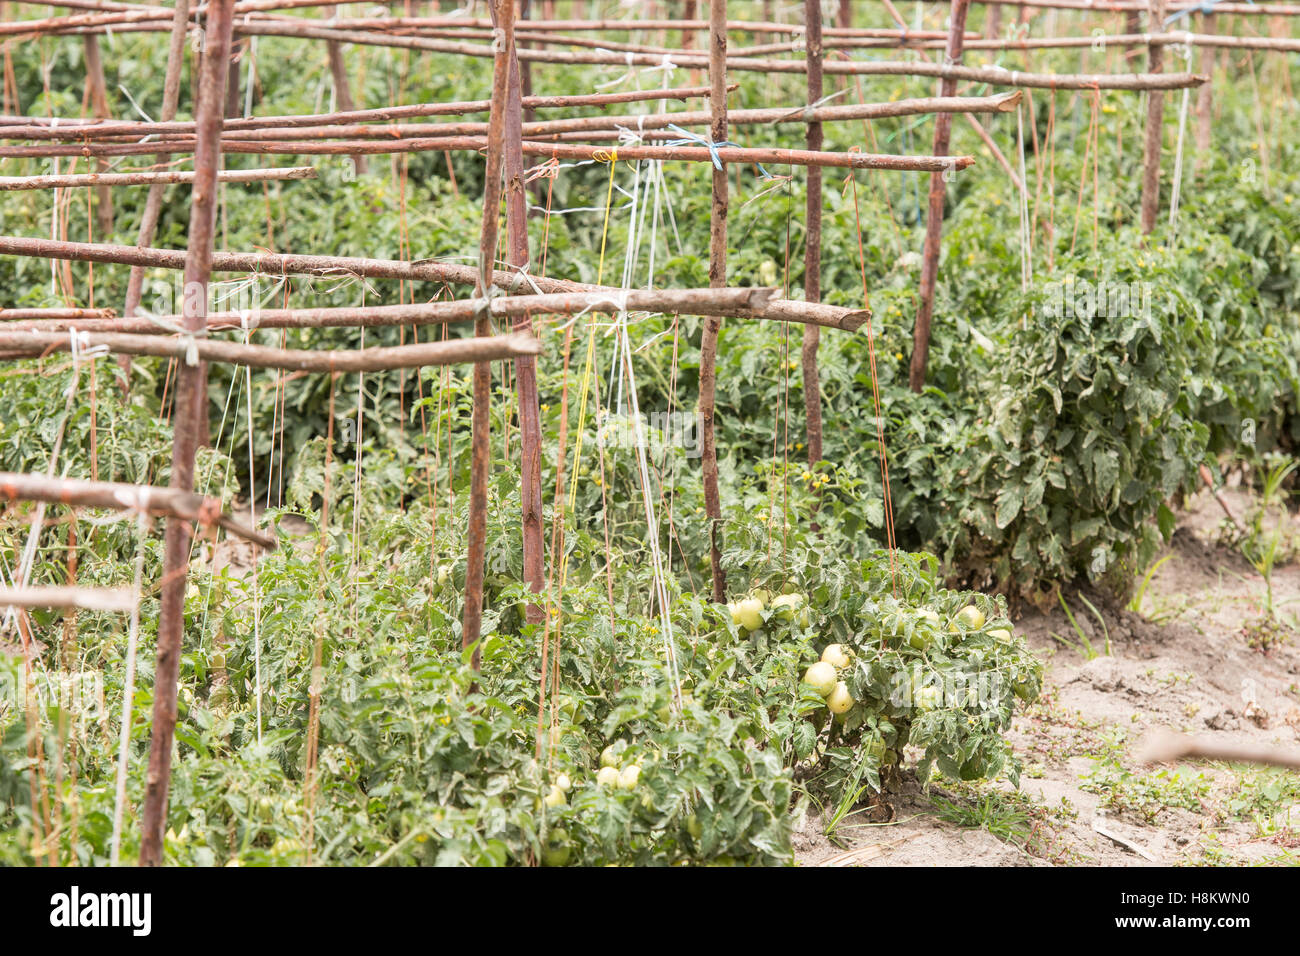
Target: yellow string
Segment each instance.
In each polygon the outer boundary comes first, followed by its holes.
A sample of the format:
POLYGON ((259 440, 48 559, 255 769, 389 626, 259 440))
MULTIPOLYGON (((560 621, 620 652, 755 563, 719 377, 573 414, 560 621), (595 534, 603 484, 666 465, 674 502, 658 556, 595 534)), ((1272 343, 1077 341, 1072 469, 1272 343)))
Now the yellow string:
POLYGON ((593 155, 596 159, 603 162, 608 161, 610 172, 607 193, 607 205, 605 210, 598 270, 597 285, 601 284, 605 260, 607 236, 612 206, 612 194, 614 183, 615 166, 617 159, 617 150, 607 154, 602 150, 593 155), (602 158, 608 154, 608 159, 602 158))
MULTIPOLYGON (((571 471, 568 498, 560 517, 561 527, 567 528, 568 517, 575 507, 579 475, 578 466, 581 459, 590 390, 593 376, 595 345, 596 321, 594 313, 589 320, 589 333, 580 392, 579 412, 571 471)), ((598 271, 597 285, 603 276, 608 228, 612 207, 612 197, 616 158, 616 154, 609 157, 610 173, 598 271)), ((559 581, 559 594, 563 593, 567 580, 569 553, 566 549, 560 558, 559 581)), ((548 612, 554 619, 557 654, 562 625, 562 621, 557 608, 552 606, 548 612)), ((548 750, 548 761, 553 756, 554 740, 552 736, 548 750)))

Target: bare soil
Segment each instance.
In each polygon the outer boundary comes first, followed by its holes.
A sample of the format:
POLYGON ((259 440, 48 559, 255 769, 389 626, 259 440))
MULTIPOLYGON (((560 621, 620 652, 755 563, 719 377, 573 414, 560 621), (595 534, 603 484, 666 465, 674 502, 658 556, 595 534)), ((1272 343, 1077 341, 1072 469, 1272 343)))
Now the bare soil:
MULTIPOLYGON (((798 821, 795 856, 801 865, 986 866, 1061 865, 1147 866, 1201 864, 1300 863, 1300 774, 1235 764, 1187 762, 1174 767, 1144 767, 1133 757, 1145 733, 1160 727, 1217 740, 1295 748, 1300 737, 1300 633, 1262 648, 1255 628, 1265 605, 1265 582, 1225 534, 1223 510, 1212 496, 1204 492, 1188 502, 1163 563, 1152 577, 1138 613, 1088 592, 1066 598, 1092 649, 1088 651, 1063 611, 1027 611, 1017 625, 1047 666, 1044 696, 1016 715, 1009 737, 1025 768, 1017 791, 1006 779, 976 787, 940 779, 924 790, 912 780, 887 797, 893 819, 882 824, 871 819, 891 815, 864 809, 845 820, 830 840, 817 818, 798 821)), ((1300 564, 1294 560, 1273 569, 1274 604, 1292 627, 1300 613, 1300 564)), ((1222 495, 1239 522, 1254 504, 1247 493, 1229 487, 1222 495)))

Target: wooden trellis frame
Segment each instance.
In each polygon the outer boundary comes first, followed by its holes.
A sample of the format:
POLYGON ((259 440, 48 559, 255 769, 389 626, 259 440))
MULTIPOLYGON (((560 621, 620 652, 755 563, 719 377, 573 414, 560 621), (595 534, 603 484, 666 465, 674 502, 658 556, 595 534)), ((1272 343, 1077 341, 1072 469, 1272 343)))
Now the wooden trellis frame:
MULTIPOLYGON (((0 310, 0 358, 23 358, 70 346, 70 333, 120 353, 180 357, 173 463, 167 527, 152 742, 143 820, 142 865, 161 862, 191 523, 212 512, 210 503, 193 504, 192 485, 207 360, 311 371, 360 370, 461 362, 474 363, 469 549, 462 643, 477 648, 482 609, 491 359, 515 357, 521 429, 524 580, 539 594, 545 578, 541 536, 540 425, 530 316, 632 308, 705 316, 700 383, 713 597, 725 601, 719 537, 720 512, 712 396, 717 339, 723 317, 804 323, 803 358, 810 463, 820 459, 820 407, 816 355, 820 327, 856 331, 870 313, 820 304, 821 168, 923 170, 933 174, 926 254, 930 298, 937 273, 943 171, 968 167, 973 159, 947 155, 947 135, 936 131, 933 155, 914 157, 825 152, 822 123, 935 113, 945 131, 956 113, 1004 112, 1018 107, 1021 88, 1144 90, 1152 93, 1204 84, 1204 76, 1163 72, 1159 53, 1171 43, 1291 51, 1300 41, 1258 43, 1174 32, 1114 37, 1115 44, 1149 46, 1147 73, 1058 75, 961 66, 961 49, 1048 49, 1052 41, 987 41, 964 28, 968 3, 1012 0, 955 0, 952 28, 946 31, 854 29, 843 6, 838 26, 822 25, 818 0, 807 0, 805 25, 728 21, 725 0, 710 3, 708 20, 583 21, 533 20, 517 31, 512 1, 492 0, 493 19, 335 17, 330 23, 268 16, 273 12, 325 4, 300 0, 209 0, 198 9, 181 0, 172 8, 98 0, 65 0, 55 5, 88 13, 0 24, 0 37, 70 36, 91 46, 102 32, 168 32, 171 52, 159 122, 0 117, 0 139, 24 141, 23 146, 0 146, 0 156, 194 155, 195 171, 0 178, 0 189, 151 186, 135 247, 0 237, 0 253, 132 266, 123 318, 84 309, 0 310), (796 122, 806 124, 806 150, 647 145, 618 148, 619 158, 714 162, 709 289, 638 292, 530 276, 523 181, 525 156, 591 158, 605 152, 590 141, 613 135, 623 116, 524 123, 525 111, 708 97, 709 112, 658 115, 645 123, 647 140, 661 124, 708 126, 711 145, 726 141, 729 124, 796 122), (219 253, 213 249, 216 184, 309 177, 312 169, 221 171, 222 153, 367 156, 427 150, 486 150, 487 171, 478 267, 309 255, 219 253), (427 305, 268 310, 257 317, 261 328, 305 328, 475 321, 475 338, 342 353, 275 349, 207 339, 208 330, 251 327, 246 316, 206 312, 206 288, 212 271, 421 279, 476 287, 474 299, 427 305), (777 300, 769 290, 726 288, 727 165, 755 161, 808 167, 805 301, 777 300), (314 116, 225 118, 231 43, 255 35, 324 41, 341 110, 314 116), (342 49, 344 43, 494 58, 491 100, 352 109, 342 49), (709 71, 708 86, 563 97, 526 95, 526 71, 531 64, 659 66, 667 55, 678 66, 709 71), (144 270, 152 265, 178 270, 205 291, 181 317, 188 335, 176 339, 137 313, 144 270), (818 105, 827 75, 932 77, 942 81, 941 96, 887 103, 818 105), (728 70, 807 75, 807 108, 728 111, 728 70), (150 248, 167 183, 192 185, 192 229, 185 253, 150 248), (602 50, 559 34, 633 29, 708 33, 709 50, 624 44, 602 50), (201 15, 205 41, 194 122, 175 121, 185 41, 201 15), (928 51, 943 43, 949 63, 827 60, 825 50, 880 47, 928 51), (728 31, 787 36, 797 40, 728 51, 728 31), (487 111, 488 123, 372 125, 487 111), (507 271, 495 269, 499 205, 505 195, 507 271), (989 97, 956 97, 958 81, 985 83, 1012 91, 989 97), (492 336, 491 317, 511 318, 514 332, 492 336), (498 289, 518 293, 523 278, 538 294, 494 297, 498 289), (803 45, 802 59, 762 59, 803 45)), ((1013 0, 1022 6, 1101 12, 1145 12, 1146 4, 1052 0, 1013 0)), ((1294 14, 1300 6, 1223 4, 1215 12, 1294 14)), ((74 601, 76 595, 2 593, 11 601, 74 601)), ((533 602, 526 619, 538 624, 542 608, 533 602)), ((31 483, 10 498, 39 496, 31 483)), ((1055 46, 1083 45, 1082 38, 1061 38, 1055 46)))

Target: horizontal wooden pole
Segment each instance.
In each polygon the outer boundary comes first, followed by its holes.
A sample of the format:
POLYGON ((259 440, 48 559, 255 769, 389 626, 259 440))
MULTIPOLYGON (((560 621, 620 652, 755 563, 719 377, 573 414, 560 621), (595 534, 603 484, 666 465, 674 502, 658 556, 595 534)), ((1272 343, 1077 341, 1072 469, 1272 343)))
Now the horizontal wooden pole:
MULTIPOLYGON (((428 260, 411 261, 293 254, 213 252, 212 267, 213 272, 280 275, 352 276, 413 281, 426 281, 469 286, 478 284, 477 268, 428 260)), ((184 251, 19 237, 0 237, 0 254, 183 270, 185 256, 184 251)), ((870 316, 870 312, 799 300, 772 300, 753 314, 754 318, 805 323, 856 331, 870 316)), ((492 276, 493 285, 511 292, 536 287, 544 294, 598 293, 621 294, 623 289, 538 276, 524 277, 517 273, 497 269, 492 276)))
POLYGON ((23 588, 0 587, 0 609, 15 607, 29 608, 78 609, 100 611, 129 612, 134 608, 135 596, 130 589, 99 589, 55 586, 49 587, 36 586, 23 588))
MULTIPOLYGON (((494 297, 488 304, 488 313, 499 318, 534 315, 571 315, 584 312, 615 313, 619 311, 745 317, 762 311, 774 297, 774 289, 758 287, 639 290, 613 293, 589 292, 494 297)), ((372 306, 302 309, 261 309, 240 313, 209 313, 206 318, 209 331, 266 328, 375 327, 403 325, 430 325, 473 320, 483 303, 473 300, 372 306)), ((164 324, 179 326, 182 316, 166 316, 54 322, 36 320, 7 325, 5 331, 86 331, 137 334, 170 334, 164 324)))
MULTIPOLYGON (((989 113, 1014 111, 1023 94, 1019 89, 992 96, 915 98, 883 103, 833 105, 811 108, 796 106, 755 109, 729 110, 728 119, 732 125, 773 125, 787 123, 820 123, 870 120, 936 113, 989 113)), ((487 123, 348 125, 266 129, 243 133, 240 138, 245 141, 362 138, 452 137, 486 135, 487 123)), ((670 126, 701 127, 710 125, 711 113, 704 111, 680 111, 666 113, 581 117, 523 124, 522 135, 532 138, 546 137, 546 143, 561 134, 595 131, 603 135, 622 127, 639 134, 663 130, 670 126)), ((63 139, 76 139, 77 132, 62 131, 63 139)))
MULTIPOLYGON (((79 340, 87 349, 102 345, 114 353, 185 359, 192 353, 201 362, 222 362, 253 367, 314 372, 369 372, 488 361, 540 353, 540 343, 528 333, 513 333, 489 337, 457 339, 403 346, 331 351, 317 350, 294 350, 200 338, 168 338, 152 335, 109 333, 79 333, 79 340)), ((10 356, 19 353, 30 357, 70 349, 70 335, 66 333, 31 331, 0 331, 0 352, 10 356)))
POLYGON ((90 320, 113 319, 117 314, 114 308, 14 308, 12 309, 0 309, 0 321, 51 320, 90 320))
MULTIPOLYGON (((729 122, 735 125, 757 125, 816 122, 821 123, 872 120, 935 113, 990 113, 1014 111, 1023 93, 1018 89, 990 96, 913 98, 881 103, 828 105, 812 108, 797 106, 772 108, 729 110, 729 122)), ((369 125, 339 122, 314 125, 300 124, 241 131, 239 141, 262 141, 357 138, 381 139, 486 135, 487 123, 389 123, 369 125)), ((699 128, 710 124, 711 113, 704 111, 681 111, 664 113, 585 117, 525 123, 522 135, 533 138, 578 131, 608 131, 623 127, 640 132, 666 129, 670 125, 699 128)), ((69 128, 25 127, 0 128, 0 138, 81 141, 87 138, 102 139, 101 133, 110 132, 117 139, 117 130, 126 123, 105 127, 75 127, 69 128)), ((170 127, 193 124, 133 123, 130 139, 148 135, 177 136, 170 127)))
MULTIPOLYGON (((0 191, 8 191, 105 186, 129 186, 186 183, 192 183, 197 175, 192 171, 161 171, 156 172, 106 173, 47 175, 24 177, 0 177, 0 191)), ((313 166, 245 170, 222 170, 217 173, 219 182, 240 183, 316 179, 317 173, 313 166)))
MULTIPOLYGON (((992 67, 972 67, 939 63, 896 61, 825 60, 822 68, 827 75, 945 77, 1000 86, 1054 89, 1087 89, 1166 90, 1193 87, 1206 82, 1208 78, 1188 73, 1126 74, 1057 74, 1014 71, 992 67)), ((256 36, 279 36, 425 51, 490 59, 494 55, 491 45, 387 34, 375 31, 346 30, 310 25, 311 21, 242 21, 235 26, 238 34, 256 36)), ((591 50, 567 51, 522 47, 516 51, 520 61, 572 65, 600 65, 647 68, 663 65, 662 54, 591 50)), ((726 57, 727 70, 766 73, 804 74, 807 68, 805 59, 777 60, 748 57, 726 57)), ((709 68, 709 56, 684 50, 670 58, 677 67, 701 70, 709 68)), ((162 22, 128 27, 162 30, 168 28, 162 22)))
MULTIPOLYGON (((715 154, 722 163, 786 165, 933 172, 965 168, 975 163, 972 156, 907 156, 845 152, 819 152, 773 148, 718 147, 715 154)), ((487 147, 487 137, 442 137, 378 141, 356 140, 326 142, 273 142, 221 140, 222 153, 270 155, 334 155, 389 154, 435 151, 481 151, 487 147)), ((108 156, 192 153, 196 145, 193 137, 180 140, 161 140, 148 143, 119 143, 51 144, 0 147, 0 157, 29 158, 64 156, 108 156)), ((714 152, 705 146, 631 146, 619 149, 616 156, 626 160, 650 160, 712 163, 714 152)), ((525 155, 580 159, 609 159, 615 152, 602 146, 524 141, 521 149, 525 155)))
MULTIPOLYGON (((172 516, 210 526, 215 525, 264 548, 275 548, 275 540, 237 523, 222 510, 220 499, 170 488, 52 477, 43 474, 0 473, 0 499, 38 501, 69 506, 137 510, 156 515, 172 516)), ((68 336, 62 335, 63 344, 67 346, 68 336)))
MULTIPOLYGON (((27 117, 10 115, 0 117, 0 139, 86 139, 118 136, 133 137, 162 134, 194 134, 194 121, 147 122, 107 120, 71 117, 27 117)), ((267 128, 309 127, 353 123, 387 122, 396 120, 443 115, 462 115, 490 110, 491 100, 413 104, 319 114, 295 114, 225 119, 222 134, 267 128)), ((708 96, 711 90, 706 86, 564 96, 532 96, 523 98, 523 107, 530 109, 600 107, 647 101, 683 100, 708 96)))
MULTIPOLYGON (((1281 52, 1300 52, 1300 39, 1267 37, 1244 37, 1175 31, 1161 33, 1063 37, 1041 37, 1017 39, 980 39, 965 42, 965 49, 1024 50, 1092 47, 1099 44, 1107 46, 1124 47, 1184 45, 1195 47, 1241 49, 1281 52)), ((925 48, 937 48, 932 41, 926 41, 925 48)))

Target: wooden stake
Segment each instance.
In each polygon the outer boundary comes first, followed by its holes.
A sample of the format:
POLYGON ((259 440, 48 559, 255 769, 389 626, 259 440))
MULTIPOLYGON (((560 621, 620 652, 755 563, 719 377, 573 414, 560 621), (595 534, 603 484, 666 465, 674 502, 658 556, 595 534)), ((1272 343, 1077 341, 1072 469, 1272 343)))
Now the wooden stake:
MULTIPOLYGON (((87 76, 87 90, 95 119, 108 120, 111 115, 108 104, 106 81, 97 37, 90 35, 83 38, 87 76)), ((100 235, 106 237, 112 234, 114 227, 113 203, 111 189, 106 186, 98 186, 95 191, 97 228, 100 235)), ((97 165, 101 172, 107 170, 110 164, 101 158, 97 165)))
MULTIPOLYGON (((1203 166, 1209 151, 1211 142, 1213 95, 1211 81, 1198 88, 1196 106, 1196 128, 1194 142, 1193 175, 1198 174, 1203 166)), ((1218 48, 1209 52, 1209 63, 1205 73, 1212 78, 1218 64, 1220 54, 1218 48)), ((1213 32, 1215 16, 1212 12, 1203 16, 1204 32, 1209 33, 1213 32)), ((1201 66, 1206 66, 1203 60, 1201 66)))
MULTIPOLYGON (((342 44, 337 41, 327 41, 328 61, 336 95, 336 107, 343 112, 354 112, 355 107, 343 54, 342 44)), ((351 157, 357 175, 364 175, 367 170, 367 161, 364 155, 358 154, 351 157)), ((324 15, 327 19, 335 15, 338 8, 331 6, 325 8, 324 15)))
MULTIPOLYGON (((473 383, 471 474, 467 536, 467 567, 462 638, 462 648, 472 648, 472 667, 477 672, 480 662, 480 640, 486 549, 487 486, 489 479, 490 404, 490 363, 480 362, 474 366, 473 383)), ((498 235, 504 143, 514 19, 514 0, 493 0, 498 33, 495 49, 492 96, 487 147, 483 209, 476 294, 485 300, 491 292, 498 235)), ((491 334, 489 314, 485 308, 475 319, 475 335, 483 337, 491 334)))
MULTIPOLYGON (((1140 221, 1141 232, 1145 235, 1150 234, 1155 227, 1160 204, 1159 199, 1160 157, 1162 141, 1164 99, 1161 91, 1152 89, 1148 92, 1146 129, 1145 133, 1140 221)), ((1148 29, 1153 32, 1157 29, 1165 16, 1166 0, 1149 0, 1148 29)), ((1163 72, 1164 46, 1154 44, 1148 47, 1148 74, 1159 74, 1163 72)))
MULTIPOLYGON (((540 465, 542 443, 536 365, 534 357, 524 356, 515 361, 515 371, 519 408, 521 471, 521 513, 524 580, 534 594, 541 594, 545 585, 543 510, 540 465)), ((504 161, 507 227, 507 253, 509 263, 523 273, 528 271, 530 256, 527 228, 527 194, 525 186, 522 146, 522 80, 520 63, 512 45, 510 52, 505 123, 504 161)), ((526 622, 540 626, 544 620, 544 610, 538 602, 532 600, 526 607, 526 622)), ((516 333, 532 335, 532 315, 525 313, 514 316, 513 328, 516 333)))
MULTIPOLYGON (((161 865, 177 707, 177 693, 191 537, 190 522, 173 518, 167 521, 149 761, 142 818, 140 866, 161 865)), ((205 34, 207 55, 203 58, 196 113, 198 140, 195 152, 196 179, 192 189, 190 231, 184 276, 186 328, 195 334, 204 332, 209 278, 214 239, 222 112, 230 47, 234 0, 208 0, 205 34)), ((199 428, 205 401, 203 366, 181 363, 178 369, 170 488, 192 491, 195 455, 201 439, 199 428)))
MULTIPOLYGON (((722 323, 719 317, 706 317, 702 333, 699 375, 699 402, 702 438, 702 459, 705 507, 710 526, 710 553, 713 601, 721 603, 726 600, 726 578, 722 568, 719 540, 722 517, 720 502, 715 427, 716 358, 718 338, 722 323)), ((727 140, 726 67, 727 34, 726 23, 726 0, 713 0, 710 4, 710 32, 709 73, 711 88, 710 104, 712 112, 711 141, 716 144, 727 140)), ((710 286, 723 287, 726 283, 728 190, 726 166, 712 168, 712 200, 710 226, 710 286)))
MULTIPOLYGON (((935 291, 939 264, 943 214, 946 197, 945 173, 931 173, 920 289, 920 301, 913 334, 914 342, 910 365, 909 385, 915 393, 920 393, 924 386, 935 291)), ((953 0, 948 44, 945 57, 945 66, 955 66, 961 59, 969 0, 953 0)), ((948 152, 951 130, 951 114, 940 114, 936 120, 934 139, 934 155, 944 155, 948 152)), ((940 96, 952 96, 957 85, 954 79, 946 77, 941 82, 940 96)))
MULTIPOLYGON (((190 5, 190 0, 176 0, 170 33, 168 58, 164 83, 163 104, 158 118, 162 122, 172 121, 178 105, 182 69, 185 61, 185 46, 190 5)), ((137 246, 147 247, 152 243, 166 189, 164 184, 151 185, 146 198, 137 236, 137 246)), ((129 275, 123 315, 130 317, 135 315, 141 300, 145 270, 138 267, 132 269, 129 275)), ((119 384, 125 390, 129 385, 130 359, 123 355, 119 360, 119 384)), ((161 166, 168 161, 167 155, 158 155, 155 161, 161 166)))
MULTIPOLYGON (((803 330, 801 356, 806 422, 807 461, 811 467, 822 459, 823 431, 820 386, 817 359, 821 331, 816 325, 806 325, 803 330)), ((822 170, 818 167, 809 167, 807 172, 805 266, 804 283, 805 301, 820 302, 821 233, 822 229, 822 170)), ((807 102, 811 111, 823 96, 822 49, 822 17, 820 0, 805 0, 805 18, 807 53, 807 102)), ((805 147, 810 151, 821 151, 823 147, 823 128, 821 122, 808 122, 805 147)))

